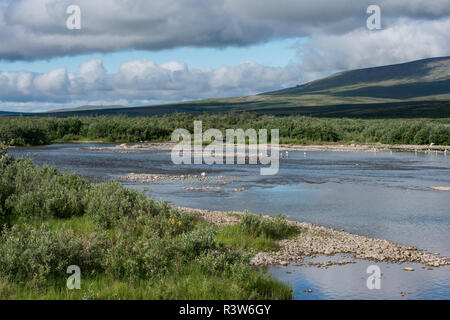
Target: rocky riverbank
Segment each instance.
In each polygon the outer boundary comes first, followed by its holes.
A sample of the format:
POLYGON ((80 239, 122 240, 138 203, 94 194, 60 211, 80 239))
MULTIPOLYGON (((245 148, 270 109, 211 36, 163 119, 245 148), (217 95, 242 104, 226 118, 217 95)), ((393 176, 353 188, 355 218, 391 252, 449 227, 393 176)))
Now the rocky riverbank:
MULTIPOLYGON (((431 267, 438 267, 450 265, 450 259, 435 253, 429 253, 423 250, 414 247, 396 244, 387 240, 377 239, 323 227, 304 222, 288 221, 299 228, 300 234, 294 238, 279 241, 280 249, 276 251, 264 252, 258 252, 252 260, 252 264, 258 266, 281 265, 286 265, 290 263, 303 263, 304 257, 331 256, 338 254, 350 254, 355 258, 379 262, 402 263, 419 263, 431 267)), ((240 216, 244 213, 231 211, 226 212, 197 209, 181 208, 181 209, 197 215, 214 225, 221 226, 240 223, 240 216)), ((336 264, 346 264, 352 262, 346 261, 339 261, 335 263, 325 263, 321 266, 336 264)), ((273 218, 270 216, 264 216, 268 218, 273 218)))
MULTIPOLYGON (((394 145, 377 143, 359 144, 355 143, 349 144, 329 143, 331 144, 313 145, 295 145, 280 144, 280 151, 324 151, 347 152, 372 152, 395 151, 401 151, 431 153, 436 152, 441 153, 443 152, 450 153, 450 146, 434 145, 394 145)), ((170 151, 177 144, 170 142, 152 142, 148 143, 140 143, 128 144, 126 143, 114 146, 94 147, 89 148, 90 150, 97 151, 105 151, 128 152, 143 150, 159 150, 170 151)))
POLYGON ((186 182, 188 181, 195 182, 199 182, 203 184, 219 184, 224 185, 230 183, 232 180, 238 178, 234 176, 225 176, 221 175, 217 176, 209 176, 205 173, 198 175, 193 175, 189 174, 183 175, 152 174, 143 174, 129 173, 129 174, 118 177, 118 181, 128 181, 142 183, 150 183, 148 184, 164 181, 186 182))
POLYGON ((340 144, 309 145, 280 145, 280 150, 287 151, 324 151, 347 152, 376 152, 395 151, 427 153, 431 153, 435 152, 442 153, 450 153, 450 146, 432 145, 433 146, 421 145, 394 145, 375 143, 373 144, 350 144, 346 145, 340 144))

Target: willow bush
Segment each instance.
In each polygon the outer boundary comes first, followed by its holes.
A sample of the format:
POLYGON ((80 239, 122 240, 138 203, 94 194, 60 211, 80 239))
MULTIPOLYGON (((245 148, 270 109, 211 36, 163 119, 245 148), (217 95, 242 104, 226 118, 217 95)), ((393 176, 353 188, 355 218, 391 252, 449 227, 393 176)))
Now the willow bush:
POLYGON ((450 127, 443 126, 450 121, 446 119, 431 120, 427 119, 375 119, 377 120, 318 118, 314 118, 299 116, 277 117, 273 116, 256 116, 244 113, 239 114, 231 113, 223 115, 217 115, 205 114, 197 116, 185 114, 174 114, 162 116, 129 118, 124 116, 72 117, 62 119, 58 118, 42 118, 0 117, 0 141, 8 145, 20 146, 25 145, 41 145, 56 141, 88 140, 92 141, 119 142, 169 141, 175 129, 184 128, 192 132, 194 120, 201 120, 203 124, 203 129, 216 128, 222 131, 235 128, 250 129, 280 129, 280 142, 289 143, 306 143, 349 142, 370 143, 377 142, 389 144, 428 144, 432 143, 448 145, 450 137, 450 127))

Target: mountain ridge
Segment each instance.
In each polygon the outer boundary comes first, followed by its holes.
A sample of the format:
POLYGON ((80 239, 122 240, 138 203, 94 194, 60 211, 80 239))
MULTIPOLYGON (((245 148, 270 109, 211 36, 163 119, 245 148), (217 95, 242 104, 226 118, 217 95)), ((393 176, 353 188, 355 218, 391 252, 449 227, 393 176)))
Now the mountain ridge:
MULTIPOLYGON (((333 74, 328 77, 316 80, 290 88, 283 89, 260 94, 261 95, 297 95, 309 93, 323 93, 334 94, 338 93, 342 96, 358 96, 379 97, 379 94, 371 95, 371 93, 367 88, 374 87, 382 87, 405 86, 416 87, 420 84, 427 84, 427 91, 420 90, 423 96, 450 93, 450 56, 440 57, 417 60, 398 64, 366 68, 344 71, 333 74), (432 83, 436 83, 436 88, 432 88, 432 83), (367 89, 358 92, 362 87, 367 89)), ((404 98, 391 93, 380 97, 386 98, 404 98)))

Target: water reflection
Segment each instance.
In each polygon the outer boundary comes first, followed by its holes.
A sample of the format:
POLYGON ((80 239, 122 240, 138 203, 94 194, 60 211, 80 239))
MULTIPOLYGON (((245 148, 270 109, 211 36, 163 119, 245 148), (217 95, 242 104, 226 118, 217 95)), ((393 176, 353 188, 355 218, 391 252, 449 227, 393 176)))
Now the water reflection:
MULTIPOLYGON (((295 290, 296 299, 416 299, 448 299, 450 288, 448 267, 430 270, 418 264, 404 264, 400 265, 357 260, 355 264, 350 264, 342 266, 332 266, 325 269, 313 267, 297 267, 293 265, 286 267, 271 267, 270 272, 277 278, 290 284, 295 290), (380 290, 369 290, 366 284, 367 278, 371 275, 366 273, 367 267, 374 264, 380 267, 382 273, 380 290), (416 271, 412 272, 403 271, 404 267, 411 267, 416 271)), ((322 258, 313 260, 330 260, 322 258)), ((334 257, 339 259, 342 257, 334 257)))

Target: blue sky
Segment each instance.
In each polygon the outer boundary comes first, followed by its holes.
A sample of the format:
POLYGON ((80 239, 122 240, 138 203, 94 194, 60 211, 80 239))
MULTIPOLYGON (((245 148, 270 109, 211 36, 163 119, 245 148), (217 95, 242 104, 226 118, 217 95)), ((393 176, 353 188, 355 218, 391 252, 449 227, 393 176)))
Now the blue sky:
POLYGON ((76 72, 78 68, 82 63, 95 59, 102 59, 104 66, 108 72, 113 73, 117 72, 121 64, 126 61, 147 59, 158 64, 173 61, 184 61, 190 68, 197 67, 208 67, 217 68, 224 65, 231 66, 236 65, 244 61, 252 61, 263 65, 275 67, 283 67, 291 63, 298 63, 298 58, 297 53, 299 44, 307 40, 307 38, 294 38, 290 39, 276 40, 244 47, 210 48, 201 48, 187 47, 155 51, 133 50, 129 50, 111 53, 97 53, 82 55, 63 57, 57 57, 50 59, 43 60, 25 61, 21 60, 15 61, 0 61, 0 71, 20 71, 24 70, 32 72, 44 73, 59 68, 66 68, 70 72, 76 72))

